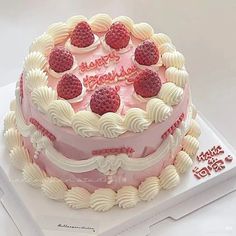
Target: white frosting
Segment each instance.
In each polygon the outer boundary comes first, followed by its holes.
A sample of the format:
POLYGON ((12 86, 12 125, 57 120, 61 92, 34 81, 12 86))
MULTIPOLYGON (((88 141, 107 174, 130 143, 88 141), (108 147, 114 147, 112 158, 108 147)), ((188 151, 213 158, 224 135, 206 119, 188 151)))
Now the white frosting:
POLYGON ((185 63, 185 59, 183 55, 179 52, 177 51, 173 51, 175 52, 167 52, 162 55, 162 59, 163 63, 167 68, 170 67, 175 67, 179 69, 182 69, 183 68, 185 63))
POLYGON ((91 27, 92 31, 97 32, 103 32, 107 31, 110 27, 112 23, 112 18, 107 14, 97 14, 95 15, 89 19, 89 23, 91 27))
POLYGON ((90 52, 94 50, 99 46, 100 42, 99 36, 95 35, 94 42, 90 46, 84 47, 77 47, 71 44, 71 42, 69 38, 65 45, 66 47, 67 48, 72 52, 76 54, 82 54, 90 52))
POLYGON ((48 178, 44 178, 42 181, 41 189, 45 196, 51 199, 58 200, 63 200, 65 196, 67 189, 66 185, 59 179, 55 177, 46 177, 48 178))
POLYGON ((50 104, 57 99, 57 92, 50 87, 44 86, 36 89, 32 92, 31 97, 33 103, 38 109, 40 111, 44 113, 46 113, 50 104))
POLYGON ((191 157, 194 157, 196 155, 199 148, 199 142, 196 138, 189 135, 187 135, 184 137, 183 144, 183 150, 188 153, 191 157))
POLYGON ((16 128, 16 119, 15 112, 13 111, 9 111, 6 115, 4 119, 4 131, 5 131, 11 128, 16 128))
POLYGON ((53 24, 48 27, 47 34, 48 34, 53 38, 55 45, 63 42, 68 38, 69 34, 69 29, 66 24, 62 22, 58 22, 53 24))
POLYGON ((172 82, 178 86, 184 88, 186 83, 187 83, 189 76, 189 75, 186 70, 182 69, 178 69, 174 67, 170 67, 166 69, 165 74, 165 78, 166 78, 168 82, 172 82))
POLYGON ((37 69, 33 69, 29 70, 27 74, 26 75, 25 82, 26 80, 26 85, 29 91, 33 91, 33 90, 42 86, 47 86, 48 81, 48 77, 47 74, 40 69, 36 68, 37 69))
POLYGON ((39 166, 34 163, 30 163, 26 164, 22 172, 23 174, 23 178, 25 182, 33 187, 38 188, 40 188, 42 183, 42 180, 47 177, 46 176, 45 172, 40 169, 39 166))
POLYGON ((70 126, 71 124, 72 117, 74 116, 74 111, 70 104, 70 103, 64 100, 56 100, 51 102, 48 108, 48 115, 50 118, 53 124, 57 125, 58 126, 70 126))
POLYGON ((132 33, 135 38, 143 40, 149 39, 153 34, 154 33, 153 29, 149 24, 145 23, 141 23, 137 24, 134 24, 133 27, 132 33))
POLYGON ((182 174, 186 172, 186 171, 190 169, 193 164, 193 162, 191 158, 186 152, 182 151, 180 151, 177 155, 175 159, 174 165, 178 173, 182 174))
POLYGON ((191 107, 192 111, 192 115, 193 119, 195 119, 197 115, 197 110, 194 104, 192 104, 191 107))
POLYGON ((43 136, 41 132, 37 130, 35 130, 30 137, 30 140, 34 148, 37 149, 37 146, 40 141, 41 140, 43 136))
POLYGON ((116 17, 114 20, 113 18, 113 22, 119 22, 123 23, 130 32, 134 31, 133 30, 133 27, 134 23, 132 19, 126 16, 120 16, 116 17))
POLYGON ((182 100, 184 91, 183 90, 182 88, 178 87, 173 83, 169 82, 163 84, 159 93, 158 96, 161 99, 167 104, 171 106, 177 105, 182 100))
POLYGON ((145 201, 149 201, 155 198, 159 192, 161 188, 160 183, 160 182, 159 178, 155 177, 148 177, 140 184, 138 189, 139 193, 139 196, 141 200, 145 201))
POLYGON ((28 151, 24 146, 15 146, 17 147, 13 147, 10 151, 10 155, 9 153, 10 160, 14 167, 20 170, 22 170, 24 168, 26 164, 31 162, 30 159, 28 151))
POLYGON ((14 98, 10 103, 10 111, 15 111, 16 109, 16 101, 14 98))
POLYGON ((96 211, 103 211, 101 212, 107 211, 113 207, 115 205, 116 201, 116 194, 112 189, 106 188, 102 188, 95 190, 95 192, 91 194, 90 201, 90 207, 96 211))
POLYGON ((200 127, 196 121, 192 119, 191 121, 190 128, 188 132, 188 135, 192 136, 196 138, 197 138, 201 135, 201 131, 200 127))
POLYGON ((91 195, 86 189, 79 187, 74 187, 67 191, 67 192, 65 196, 65 201, 68 206, 75 209, 88 208, 90 205, 90 195, 91 195))
POLYGON ((124 208, 130 208, 135 206, 138 202, 139 201, 138 192, 137 188, 136 188, 132 186, 125 186, 123 187, 117 191, 116 201, 119 207, 124 208))
POLYGON ((138 108, 132 108, 128 110, 125 117, 124 123, 127 129, 134 132, 142 132, 148 128, 152 122, 152 121, 147 118, 147 114, 145 111, 138 108))
POLYGON ((24 63, 24 71, 25 73, 33 69, 42 69, 42 70, 46 67, 47 61, 45 57, 41 52, 36 51, 29 53, 26 57, 24 63))
POLYGON ((153 40, 154 42, 159 49, 160 45, 167 43, 168 43, 172 44, 171 39, 166 34, 162 33, 157 33, 159 34, 153 34, 151 38, 152 42, 153 40))
POLYGON ((126 132, 126 128, 123 125, 123 120, 121 116, 115 113, 109 112, 101 116, 98 123, 99 131, 104 137, 109 138, 113 138, 117 137, 122 134, 126 132))
POLYGON ((54 46, 53 37, 48 34, 45 33, 35 39, 32 43, 29 50, 31 52, 37 51, 42 53, 43 54, 47 56, 50 52, 54 46))
POLYGON ((162 170, 161 174, 159 178, 160 178, 160 184, 162 188, 168 190, 178 185, 180 179, 175 167, 173 165, 169 165, 163 170, 162 170))
POLYGON ((173 44, 169 43, 164 43, 160 45, 159 44, 158 50, 160 54, 161 55, 162 55, 167 52, 170 52, 171 53, 176 51, 175 46, 173 44))
POLYGON ((16 128, 11 128, 7 130, 4 134, 4 136, 7 148, 9 149, 7 150, 11 150, 14 147, 18 146, 22 146, 22 139, 20 134, 16 128))
POLYGON ((162 122, 166 120, 171 115, 172 111, 173 110, 171 106, 166 105, 163 101, 157 98, 151 98, 153 99, 149 100, 146 106, 147 112, 147 114, 149 118, 150 119, 156 123, 162 122))
POLYGON ((73 31, 77 24, 84 21, 87 21, 87 18, 85 16, 81 15, 75 15, 77 16, 73 16, 69 18, 66 22, 67 26, 69 30, 69 31, 73 31))
POLYGON ((99 118, 99 116, 94 113, 90 111, 79 111, 73 116, 72 121, 72 127, 76 133, 82 136, 83 137, 89 137, 98 135, 99 133, 97 126, 99 118))

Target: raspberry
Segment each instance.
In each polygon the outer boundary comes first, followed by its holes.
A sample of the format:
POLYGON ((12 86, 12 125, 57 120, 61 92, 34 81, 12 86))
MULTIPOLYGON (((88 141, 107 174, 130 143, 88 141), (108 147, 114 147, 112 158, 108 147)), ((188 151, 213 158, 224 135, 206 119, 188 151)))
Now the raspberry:
POLYGON ((161 83, 161 79, 159 77, 157 73, 147 69, 144 69, 146 70, 140 72, 136 77, 134 81, 134 89, 137 94, 145 98, 156 96, 160 90, 162 85, 161 83))
POLYGON ((120 22, 116 22, 112 24, 108 32, 106 33, 105 38, 106 43, 112 48, 118 50, 127 47, 128 43, 129 45, 130 37, 130 33, 125 26, 125 25, 120 22))
POLYGON ((55 47, 51 52, 49 56, 49 64, 51 69, 58 73, 64 72, 71 69, 73 65, 74 60, 72 55, 71 52, 63 47, 55 47))
POLYGON ((72 99, 78 96, 82 93, 82 84, 80 80, 74 75, 69 73, 67 73, 61 77, 63 78, 58 82, 57 87, 57 92, 59 97, 66 99, 72 99))
POLYGON ((148 41, 145 41, 139 45, 137 47, 135 50, 135 59, 140 65, 144 65, 148 66, 153 65, 157 63, 159 59, 159 53, 157 48, 153 42, 146 40, 148 41))
POLYGON ((87 22, 83 21, 83 22, 78 23, 73 31, 71 35, 71 44, 77 47, 82 48, 90 46, 92 44, 93 44, 95 38, 90 26, 89 25, 87 22))
POLYGON ((102 115, 108 112, 116 112, 118 109, 120 105, 120 97, 118 93, 117 94, 117 90, 110 87, 104 87, 97 90, 95 91, 91 98, 90 103, 90 107, 93 112, 97 114, 102 115))

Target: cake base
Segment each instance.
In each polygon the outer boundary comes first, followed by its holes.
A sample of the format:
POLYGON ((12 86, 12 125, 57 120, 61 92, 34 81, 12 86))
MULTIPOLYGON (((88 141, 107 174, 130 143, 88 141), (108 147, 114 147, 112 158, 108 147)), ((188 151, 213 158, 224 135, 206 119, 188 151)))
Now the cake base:
MULTIPOLYGON (((122 235, 131 235, 131 231, 137 235, 149 235, 150 226, 168 217, 178 219, 187 214, 235 190, 236 188, 236 156, 232 147, 211 127, 202 119, 199 116, 197 120, 202 130, 202 134, 200 138, 200 152, 205 151, 211 148, 215 145, 219 145, 223 148, 225 152, 224 156, 230 155, 235 158, 230 162, 226 164, 226 168, 218 172, 214 172, 202 179, 197 179, 191 171, 181 176, 181 182, 176 188, 169 191, 161 191, 159 195, 152 201, 139 203, 136 207, 129 209, 121 209, 116 207, 109 211, 104 213, 95 212, 91 209, 75 210, 69 209, 65 204, 45 198, 41 192, 32 188, 24 183, 21 172, 12 167, 8 158, 8 153, 5 147, 2 136, 0 142, 0 151, 1 155, 0 164, 0 183, 1 201, 8 212, 23 235, 29 236, 33 235, 37 236, 42 235, 50 236, 54 235, 63 236, 68 235, 72 236, 77 235, 97 235, 101 236, 122 235)), ((14 85, 12 84, 0 89, 0 99, 11 102, 10 101, 14 94, 14 85)), ((9 108, 7 101, 4 107, 1 107, 0 114, 1 121, 9 108)), ((196 160, 193 166, 200 165, 196 160)), ((1 123, 1 132, 4 126, 1 123)))

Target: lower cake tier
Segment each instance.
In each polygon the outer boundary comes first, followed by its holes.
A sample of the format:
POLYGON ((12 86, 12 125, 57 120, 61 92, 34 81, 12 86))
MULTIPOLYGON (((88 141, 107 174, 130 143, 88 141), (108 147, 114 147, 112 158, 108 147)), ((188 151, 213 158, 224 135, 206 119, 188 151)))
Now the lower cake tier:
POLYGON ((98 166, 97 169, 77 174, 76 170, 80 168, 81 163, 75 160, 66 159, 63 155, 57 155, 51 144, 49 139, 41 134, 32 126, 27 125, 16 101, 16 105, 7 115, 5 119, 5 132, 4 134, 10 154, 10 159, 13 165, 22 171, 25 182, 34 187, 40 188, 47 197, 57 200, 65 200, 66 204, 73 208, 86 208, 90 207, 97 211, 106 211, 116 205, 122 208, 127 208, 135 206, 141 200, 147 201, 154 198, 161 189, 170 189, 176 186, 180 180, 180 174, 188 170, 193 164, 192 158, 196 155, 199 145, 198 138, 200 134, 200 130, 195 120, 195 115, 191 105, 189 108, 188 115, 185 121, 171 134, 165 139, 157 151, 143 158, 130 158, 126 159, 121 157, 117 159, 115 156, 109 160, 102 158, 95 160, 90 164, 98 166))

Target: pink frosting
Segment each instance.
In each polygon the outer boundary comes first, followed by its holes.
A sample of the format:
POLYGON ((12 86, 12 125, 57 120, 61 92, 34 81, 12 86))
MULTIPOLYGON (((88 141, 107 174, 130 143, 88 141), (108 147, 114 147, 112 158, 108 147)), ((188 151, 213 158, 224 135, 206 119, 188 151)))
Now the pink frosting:
MULTIPOLYGON (((123 147, 132 148, 134 151, 132 158, 142 158, 158 149, 163 141, 161 136, 177 121, 182 113, 186 118, 188 107, 190 102, 189 85, 187 84, 184 90, 184 95, 182 101, 177 105, 173 107, 172 115, 164 122, 157 124, 153 123, 148 129, 141 133, 137 133, 127 132, 119 137, 110 139, 102 137, 95 137, 85 138, 77 135, 71 127, 60 127, 53 125, 47 116, 40 112, 32 103, 30 94, 24 87, 24 97, 22 103, 22 110, 25 119, 28 123, 30 116, 35 119, 46 129, 56 137, 56 141, 53 144, 56 149, 68 158, 77 160, 81 160, 91 158, 93 151, 97 150, 123 147)), ((173 163, 173 159, 168 155, 153 166, 142 171, 133 172, 120 169, 113 177, 113 181, 109 184, 106 182, 108 177, 96 170, 77 174, 62 170, 53 164, 41 153, 35 162, 51 176, 57 177, 63 180, 69 187, 76 186, 80 186, 92 191, 98 188, 102 188, 107 187, 116 190, 125 185, 137 186, 146 178, 150 176, 158 176, 163 168, 168 165, 173 163)), ((138 41, 134 41, 133 47, 127 52, 120 54, 120 60, 116 63, 110 63, 109 66, 83 73, 79 71, 78 67, 72 72, 82 80, 86 75, 103 74, 108 72, 114 69, 118 72, 123 65, 125 69, 133 65, 133 61, 132 56, 138 41)), ((115 84, 120 86, 119 92, 123 106, 119 111, 123 116, 129 108, 136 107, 146 110, 146 102, 141 102, 133 97, 133 84, 128 84, 124 81, 120 81, 115 84)), ((97 49, 89 53, 74 55, 78 65, 82 62, 88 62, 108 53, 100 45, 97 49)), ((71 105, 76 111, 87 109, 92 91, 87 91, 82 102, 71 105)), ((34 154, 34 149, 29 139, 25 138, 24 142, 30 153, 31 158, 34 154)), ((59 80, 49 76, 49 86, 55 89, 59 80)), ((165 68, 161 67, 158 72, 163 84, 166 81, 164 76, 165 68)), ((177 153, 181 147, 179 147, 173 152, 177 153)))
MULTIPOLYGON (((109 177, 103 174, 97 170, 89 171, 85 173, 73 173, 63 170, 59 168, 49 161, 45 155, 41 153, 38 158, 34 160, 49 176, 53 176, 58 178, 62 180, 69 188, 74 187, 81 187, 85 188, 89 191, 92 192, 99 188, 110 188, 114 190, 117 190, 123 186, 131 185, 137 187, 143 181, 148 177, 153 176, 159 176, 163 168, 164 168, 168 165, 172 164, 174 161, 174 157, 170 158, 170 155, 168 155, 153 166, 142 171, 126 171, 122 169, 119 169, 116 174, 112 176, 113 181, 109 184, 107 183, 109 177)), ((29 151, 31 158, 34 153, 34 149, 28 138, 24 138, 24 144, 29 151)), ((180 151, 181 147, 179 147, 173 152, 174 156, 180 151)))

